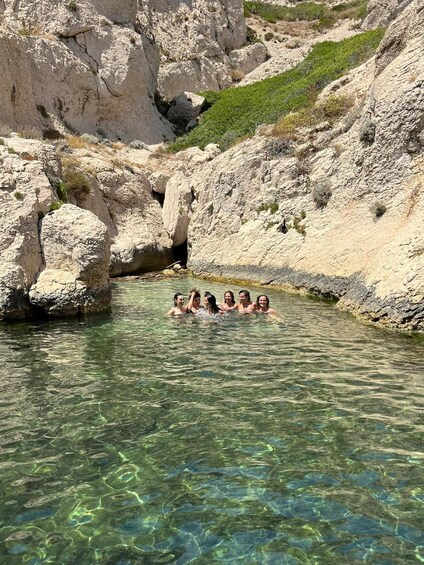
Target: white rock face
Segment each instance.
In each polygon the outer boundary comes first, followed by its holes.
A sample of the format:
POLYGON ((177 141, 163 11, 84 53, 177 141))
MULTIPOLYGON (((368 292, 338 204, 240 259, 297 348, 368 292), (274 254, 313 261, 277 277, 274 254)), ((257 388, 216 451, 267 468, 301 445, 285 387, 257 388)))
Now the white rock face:
POLYGON ((49 213, 51 206, 59 199, 51 184, 58 183, 61 178, 61 168, 54 148, 38 141, 22 139, 16 136, 1 138, 4 145, 0 145, 0 156, 2 160, 2 174, 0 178, 0 320, 29 317, 41 308, 49 315, 65 315, 107 308, 110 302, 108 265, 110 253, 110 243, 105 225, 89 212, 67 204, 55 213, 49 213))
POLYGON ((15 138, 3 139, 4 145, 0 145, 0 153, 2 173, 0 177, 0 319, 10 319, 24 317, 30 308, 27 296, 29 287, 34 280, 42 264, 42 259, 38 233, 39 217, 48 212, 55 196, 44 169, 52 171, 58 166, 52 153, 39 142, 15 138), (47 163, 45 168, 43 162, 47 163))
POLYGON ((148 0, 142 4, 139 14, 139 20, 144 29, 151 29, 155 40, 160 47, 161 63, 158 78, 158 90, 163 99, 172 100, 183 91, 197 92, 210 89, 217 90, 225 87, 232 83, 229 73, 230 65, 228 53, 243 46, 246 39, 246 26, 243 14, 242 0, 148 0))
POLYGON ((328 91, 355 93, 367 96, 333 131, 312 130, 300 156, 296 158, 295 147, 291 141, 256 137, 214 158, 186 171, 184 180, 180 171, 175 178, 181 192, 190 190, 196 197, 189 227, 190 265, 195 273, 253 280, 267 284, 285 285, 339 299, 339 305, 367 318, 402 328, 424 330, 424 237, 422 233, 424 206, 421 187, 424 180, 424 108, 422 38, 424 12, 419 1, 414 1, 390 27, 377 55, 374 71, 369 63, 333 85, 328 91))
POLYGON ((103 310, 110 306, 110 286, 108 270, 110 255, 110 242, 106 226, 90 212, 66 203, 58 210, 49 214, 42 220, 40 238, 45 267, 39 275, 36 282, 30 289, 29 296, 31 305, 44 310, 49 316, 64 316, 103 310))
POLYGON ((371 0, 368 4, 368 14, 362 25, 362 29, 373 29, 377 27, 385 27, 391 22, 410 4, 412 0, 371 0))
POLYGON ((190 187, 185 181, 184 175, 176 174, 168 181, 165 197, 163 212, 163 217, 164 225, 175 246, 183 244, 187 239, 188 228, 191 209, 191 205, 193 198, 190 187))
POLYGON ((251 72, 266 61, 268 55, 266 47, 261 43, 256 43, 237 50, 230 53, 229 57, 231 65, 235 70, 238 70, 245 75, 251 72))
POLYGON ((173 137, 171 128, 158 112, 154 103, 159 57, 158 49, 146 35, 136 31, 136 0, 110 0, 106 2, 87 0, 78 1, 76 10, 69 10, 70 3, 24 0, 18 3, 9 0, 5 2, 3 21, 0 31, 0 95, 3 102, 0 109, 0 122, 14 129, 36 128, 48 136, 68 129, 129 141, 137 139, 150 143, 157 143, 173 137))

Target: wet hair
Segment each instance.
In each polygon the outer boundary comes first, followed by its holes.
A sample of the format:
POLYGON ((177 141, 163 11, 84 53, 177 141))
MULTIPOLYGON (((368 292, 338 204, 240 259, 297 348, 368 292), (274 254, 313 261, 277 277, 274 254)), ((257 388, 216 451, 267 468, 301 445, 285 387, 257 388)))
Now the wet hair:
POLYGON ((194 298, 201 298, 201 296, 200 292, 197 288, 194 288, 190 289, 190 296, 192 292, 193 293, 194 293, 193 299, 194 298))
POLYGON ((204 296, 204 297, 208 297, 213 295, 209 292, 209 291, 205 291, 204 296))
POLYGON ((246 296, 249 301, 251 301, 250 292, 247 290, 240 290, 239 293, 239 297, 240 295, 240 294, 245 293, 246 296))
POLYGON ((266 295, 259 295, 256 300, 256 305, 259 309, 259 301, 261 297, 265 297, 267 302, 267 307, 269 307, 269 301, 270 303, 268 296, 266 295))
POLYGON ((208 294, 207 298, 208 300, 207 304, 214 313, 218 313, 220 312, 220 308, 217 306, 216 297, 213 295, 209 293, 208 294))
POLYGON ((231 295, 231 299, 234 306, 235 302, 235 299, 233 291, 229 290, 228 290, 224 292, 224 303, 225 301, 225 296, 226 294, 230 294, 231 295))
POLYGON ((177 298, 180 296, 184 296, 181 292, 177 292, 174 296, 173 301, 174 299, 174 306, 178 305, 177 304, 177 298))

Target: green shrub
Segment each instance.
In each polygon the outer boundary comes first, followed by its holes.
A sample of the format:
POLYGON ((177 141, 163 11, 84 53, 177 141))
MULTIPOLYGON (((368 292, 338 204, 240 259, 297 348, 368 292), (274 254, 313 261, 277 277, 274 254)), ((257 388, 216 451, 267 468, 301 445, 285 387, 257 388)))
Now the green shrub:
POLYGON ((7 150, 8 153, 11 154, 17 154, 17 153, 14 148, 10 147, 8 147, 7 150))
POLYGON ((0 145, 5 145, 5 142, 3 138, 0 138, 0 145))
POLYGON ((58 183, 57 183, 55 188, 56 188, 57 193, 60 200, 64 202, 67 202, 67 190, 64 182, 62 181, 58 183))
POLYGON ((59 209, 64 203, 62 200, 56 200, 58 201, 54 201, 50 206, 50 211, 54 211, 59 209))
POLYGON ((272 214, 274 214, 278 211, 279 207, 279 205, 277 202, 273 202, 271 203, 265 203, 259 206, 257 209, 258 212, 267 211, 268 211, 272 214))
POLYGON ((168 146, 169 151, 176 151, 196 145, 203 148, 210 143, 221 143, 225 135, 224 146, 229 146, 227 136, 231 137, 232 142, 247 135, 252 135, 259 124, 273 123, 282 116, 313 105, 319 92, 332 81, 342 76, 350 69, 361 64, 372 56, 383 35, 384 29, 367 31, 337 43, 327 41, 315 46, 309 55, 296 67, 282 74, 245 86, 218 92, 207 92, 203 94, 211 107, 202 114, 199 125, 189 133, 168 146))
POLYGON ((266 33, 265 33, 264 37, 265 41, 269 41, 275 37, 273 32, 268 32, 266 33))
POLYGON ((24 196, 21 192, 17 191, 13 193, 15 194, 14 195, 17 200, 23 200, 24 196))
POLYGON ((291 139, 294 138, 296 132, 299 128, 312 127, 323 121, 329 121, 331 126, 339 119, 346 114, 353 105, 353 100, 350 96, 334 94, 322 101, 311 106, 301 109, 297 112, 288 114, 284 116, 277 121, 272 130, 272 135, 284 137, 291 139))
POLYGON ((342 3, 328 8, 326 5, 312 2, 301 2, 294 6, 289 7, 276 5, 271 3, 253 2, 250 1, 244 2, 244 13, 246 17, 253 15, 257 15, 269 23, 275 23, 280 20, 289 21, 316 21, 313 27, 316 29, 322 29, 331 28, 340 19, 346 19, 363 20, 367 13, 367 0, 353 0, 350 2, 342 3))
POLYGON ((293 227, 297 232, 303 236, 306 236, 306 231, 305 227, 301 222, 301 218, 300 218, 296 216, 293 219, 293 227))
POLYGON ((252 28, 248 27, 247 26, 246 33, 246 43, 249 45, 261 42, 256 33, 252 28))
POLYGON ((376 125, 374 121, 367 119, 360 127, 359 135, 360 139, 363 143, 371 145, 374 141, 376 132, 376 125))
POLYGON ((91 184, 79 161, 74 158, 69 158, 67 159, 63 159, 62 168, 62 172, 63 182, 58 184, 57 187, 58 196, 66 201, 70 193, 73 193, 77 200, 83 200, 91 191, 91 184))

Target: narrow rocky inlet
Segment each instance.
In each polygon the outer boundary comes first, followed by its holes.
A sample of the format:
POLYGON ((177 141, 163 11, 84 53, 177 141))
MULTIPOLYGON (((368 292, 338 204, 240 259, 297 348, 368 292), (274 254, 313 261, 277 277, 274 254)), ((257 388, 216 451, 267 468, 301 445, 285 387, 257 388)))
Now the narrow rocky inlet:
POLYGON ((2 320, 96 312, 110 307, 110 278, 159 270, 180 260, 196 275, 248 281, 268 287, 306 292, 336 300, 339 307, 365 319, 399 329, 423 331, 424 281, 422 225, 423 133, 423 10, 419 0, 313 5, 278 1, 270 13, 265 3, 207 0, 159 2, 81 0, 52 6, 48 1, 0 1, 0 94, 0 193, 1 203, 0 316, 2 320))

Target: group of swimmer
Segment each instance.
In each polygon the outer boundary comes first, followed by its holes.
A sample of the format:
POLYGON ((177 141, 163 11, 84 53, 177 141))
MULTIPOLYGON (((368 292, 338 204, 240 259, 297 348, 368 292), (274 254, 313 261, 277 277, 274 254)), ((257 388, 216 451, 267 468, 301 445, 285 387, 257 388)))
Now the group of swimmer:
POLYGON ((249 291, 243 290, 239 290, 239 302, 235 303, 235 297, 233 291, 229 290, 225 291, 224 296, 224 301, 218 305, 215 296, 208 291, 204 293, 204 305, 201 304, 201 295, 198 289, 194 288, 190 290, 189 300, 187 306, 184 305, 185 300, 183 294, 178 292, 174 296, 174 307, 166 314, 172 317, 190 314, 208 316, 215 316, 233 312, 241 314, 265 314, 269 316, 277 318, 278 316, 277 312, 269 306, 270 301, 267 295, 262 294, 257 297, 256 302, 252 302, 249 291))

